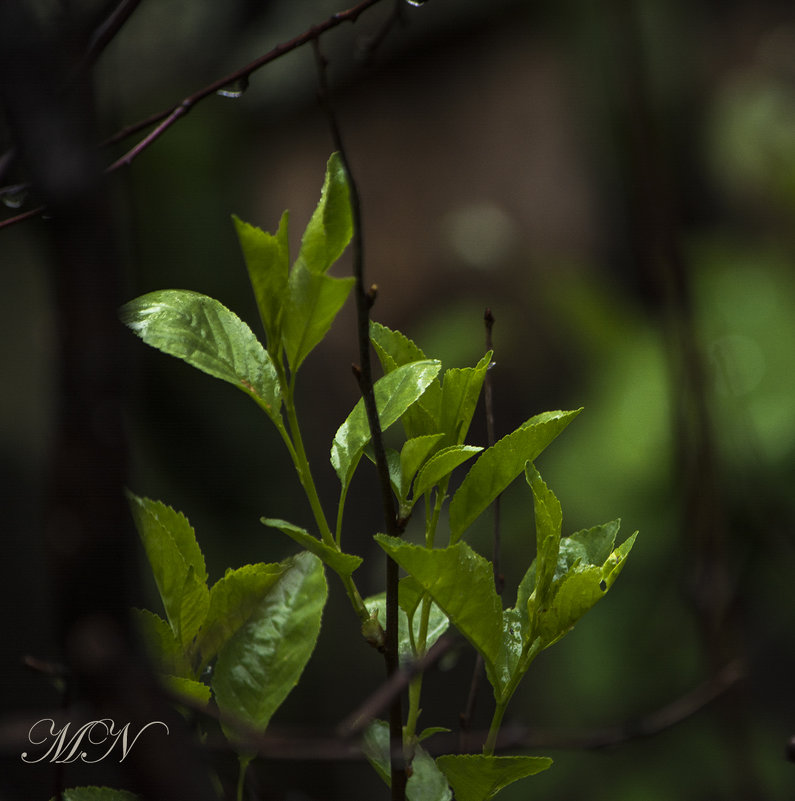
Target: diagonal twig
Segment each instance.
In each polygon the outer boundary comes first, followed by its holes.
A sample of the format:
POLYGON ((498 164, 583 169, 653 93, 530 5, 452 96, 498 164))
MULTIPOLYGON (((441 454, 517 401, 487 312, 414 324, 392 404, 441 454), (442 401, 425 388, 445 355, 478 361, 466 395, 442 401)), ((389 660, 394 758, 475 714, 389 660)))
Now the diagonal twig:
MULTIPOLYGON (((180 103, 124 129, 103 143, 107 145, 120 141, 154 124, 155 128, 125 153, 105 168, 105 173, 109 174, 130 163, 199 103, 230 84, 247 79, 256 71, 290 52, 318 39, 322 34, 347 22, 355 22, 361 14, 383 0, 364 0, 360 3, 344 11, 335 13, 324 21, 311 27, 297 36, 276 46, 272 50, 231 73, 216 80, 183 99, 180 103)), ((46 207, 41 206, 0 221, 0 230, 42 213, 46 207)))

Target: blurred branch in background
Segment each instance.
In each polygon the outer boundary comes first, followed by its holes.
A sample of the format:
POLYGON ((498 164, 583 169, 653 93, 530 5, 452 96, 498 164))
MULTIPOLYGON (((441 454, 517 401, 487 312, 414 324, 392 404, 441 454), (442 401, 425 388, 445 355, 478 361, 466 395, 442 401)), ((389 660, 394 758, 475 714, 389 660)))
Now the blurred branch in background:
MULTIPOLYGON (((200 102, 222 91, 242 93, 251 75, 259 69, 304 45, 317 40, 324 33, 346 22, 355 22, 361 14, 382 0, 364 0, 357 5, 345 11, 339 12, 288 41, 278 45, 257 59, 201 88, 167 110, 154 114, 139 122, 128 126, 105 141, 103 147, 116 143, 154 124, 156 128, 144 137, 125 153, 105 168, 104 173, 109 174, 130 163, 200 102)), ((101 50, 135 10, 137 3, 122 4, 118 11, 96 33, 81 65, 87 67, 93 65, 101 50)), ((41 214, 46 210, 47 206, 43 205, 0 221, 0 229, 26 220, 41 214)), ((16 195, 31 187, 24 183, 0 188, 0 196, 16 195)), ((382 30, 382 35, 386 35, 391 26, 399 18, 396 14, 382 30)))

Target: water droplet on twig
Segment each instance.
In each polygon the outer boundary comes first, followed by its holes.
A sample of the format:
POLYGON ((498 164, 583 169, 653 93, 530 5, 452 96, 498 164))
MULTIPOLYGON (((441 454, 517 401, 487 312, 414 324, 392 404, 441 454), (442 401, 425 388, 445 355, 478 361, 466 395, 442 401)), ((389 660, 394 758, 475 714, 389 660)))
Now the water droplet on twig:
POLYGON ((247 89, 249 85, 249 80, 247 76, 244 76, 228 84, 217 90, 217 94, 223 97, 232 98, 236 99, 241 97, 247 89))
POLYGON ((10 209, 20 209, 27 199, 28 193, 27 185, 21 184, 5 187, 0 194, 3 204, 10 209))

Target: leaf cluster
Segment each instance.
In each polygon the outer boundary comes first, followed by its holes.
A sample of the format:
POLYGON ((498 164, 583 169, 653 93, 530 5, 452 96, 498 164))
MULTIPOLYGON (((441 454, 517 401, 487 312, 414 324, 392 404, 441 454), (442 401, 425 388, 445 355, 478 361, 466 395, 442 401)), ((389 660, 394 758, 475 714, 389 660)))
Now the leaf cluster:
MULTIPOLYGON (((334 529, 328 524, 305 453, 294 398, 296 375, 307 357, 323 339, 350 292, 354 280, 327 274, 352 237, 349 185, 339 156, 329 158, 320 200, 304 232, 297 257, 290 267, 287 211, 273 234, 233 218, 266 335, 264 346, 245 323, 214 299, 184 290, 163 290, 137 298, 121 309, 124 322, 148 344, 244 391, 279 430, 315 519, 315 533, 273 516, 263 516, 262 523, 291 537, 303 551, 279 564, 253 564, 232 570, 210 587, 202 553, 187 519, 166 505, 130 495, 131 508, 163 603, 165 617, 138 610, 139 623, 173 689, 205 703, 212 693, 222 713, 261 731, 299 678, 314 648, 327 595, 323 564, 335 572, 342 582, 368 642, 382 647, 387 604, 383 593, 362 600, 353 577, 363 558, 343 550, 343 513, 349 487, 363 455, 372 458, 370 425, 360 399, 330 441, 330 462, 340 486, 334 529)), ((387 449, 387 462, 400 522, 425 507, 425 537, 422 545, 377 533, 374 540, 406 573, 399 586, 399 659, 404 664, 419 659, 452 624, 483 658, 496 707, 483 755, 449 754, 434 760, 420 743, 438 728, 417 733, 422 675, 412 680, 403 744, 414 768, 407 789, 408 799, 423 801, 486 801, 511 782, 549 767, 546 757, 494 756, 496 737, 507 706, 536 655, 563 637, 614 584, 635 541, 635 534, 617 547, 618 520, 562 537, 562 507, 535 467, 536 460, 582 410, 552 411, 534 415, 486 450, 465 442, 493 356, 490 351, 471 367, 445 369, 403 334, 373 321, 369 334, 384 374, 373 386, 382 431, 399 422, 404 435, 400 449, 387 449), (517 587, 515 605, 505 609, 494 585, 493 565, 464 540, 467 531, 504 490, 523 474, 534 509, 536 556, 517 587), (448 494, 451 475, 471 462, 455 492, 448 494), (445 545, 436 543, 445 521, 449 524, 445 545)), ((379 775, 389 783, 389 737, 386 724, 376 720, 367 732, 362 747, 379 775)), ((252 757, 241 749, 241 765, 252 757)))

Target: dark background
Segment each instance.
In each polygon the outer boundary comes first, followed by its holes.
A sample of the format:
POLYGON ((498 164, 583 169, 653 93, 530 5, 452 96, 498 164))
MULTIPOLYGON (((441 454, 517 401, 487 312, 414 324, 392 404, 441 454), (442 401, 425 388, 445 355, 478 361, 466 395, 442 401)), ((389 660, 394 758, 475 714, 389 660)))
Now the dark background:
MULTIPOLYGON (((502 792, 509 799, 791 799, 795 767, 785 756, 795 730, 792 482, 795 474, 795 19, 789 2, 431 2, 409 7, 376 50, 371 44, 394 7, 388 0, 323 38, 334 101, 362 196, 367 278, 380 286, 373 318, 404 332, 447 366, 472 365, 484 351, 484 306, 495 314, 493 379, 498 436, 545 409, 586 408, 537 465, 563 504, 565 533, 621 516, 623 536, 641 530, 632 556, 614 591, 565 640, 538 659, 507 715, 553 745, 532 750, 556 758, 553 769, 502 792), (708 705, 699 703, 737 672, 744 676, 708 705), (616 726, 621 744, 595 751, 581 747, 608 739, 616 726), (637 722, 658 733, 644 738, 626 723, 637 722), (680 721, 663 728, 659 709, 680 721)), ((294 248, 317 199, 332 140, 317 101, 313 54, 306 46, 259 71, 239 100, 211 96, 108 182, 101 214, 108 214, 108 270, 121 284, 90 303, 108 306, 160 287, 187 288, 215 296, 260 331, 230 213, 273 231, 284 208, 290 208, 294 248)), ((85 291, 71 306, 69 260, 58 220, 71 220, 67 212, 50 220, 32 219, 0 231, 2 545, 2 798, 46 799, 54 790, 52 766, 22 764, 11 723, 56 707, 60 696, 44 677, 22 666, 24 655, 60 662, 64 585, 47 570, 52 479, 58 457, 59 410, 64 406, 62 319, 80 317, 85 291)), ((146 347, 120 330, 117 370, 124 386, 130 488, 181 509, 195 526, 213 581, 229 566, 280 559, 295 550, 292 542, 258 524, 262 514, 312 526, 277 432, 240 393, 146 347)), ((340 10, 333 2, 161 2, 143 3, 93 65, 93 99, 77 106, 88 142, 168 106, 340 10)), ((315 732, 331 729, 382 680, 382 661, 363 642, 334 576, 319 645, 301 683, 274 718, 273 726, 315 732)), ((323 502, 332 510, 338 486, 327 456, 333 432, 358 398, 349 364, 357 360, 352 301, 302 371, 298 401, 323 502)), ((364 764, 261 762, 253 785, 262 799, 385 798, 377 777, 364 764)), ((37 23, 7 16, 3 41, 45 41, 41 56, 30 43, 18 51, 37 64, 59 43, 73 60, 112 5, 27 3, 37 23)), ((458 726, 474 657, 462 650, 428 675, 422 725, 458 726)), ((22 142, 23 158, 4 165, 3 186, 35 178, 38 191, 4 194, 10 217, 58 194, 46 175, 66 175, 65 156, 22 142)), ((503 559, 508 602, 533 553, 532 505, 520 481, 504 497, 503 559)), ((382 525, 373 478, 362 469, 348 502, 346 550, 375 557, 370 535, 382 525)), ((100 549, 81 569, 111 577, 92 586, 87 604, 112 606, 114 560, 143 567, 134 543, 129 552, 100 549)), ((30 134, 12 108, 21 73, 4 57, 3 150, 30 134)), ((25 114, 38 107, 55 131, 72 112, 32 88, 25 114)), ((66 771, 66 784, 130 781, 104 765, 66 771)), ((363 593, 382 589, 380 558, 357 574, 363 593)), ((124 601, 155 605, 152 586, 134 576, 124 601)), ((468 540, 488 554, 489 524, 481 522, 468 540)), ((488 725, 491 702, 483 688, 475 725, 488 725)), ((485 445, 485 422, 480 408, 469 438, 485 445)), ((125 151, 118 146, 101 151, 101 166, 125 151)), ((221 776, 234 775, 229 758, 220 755, 221 776)), ((91 205, 69 205, 78 220, 91 205)))

